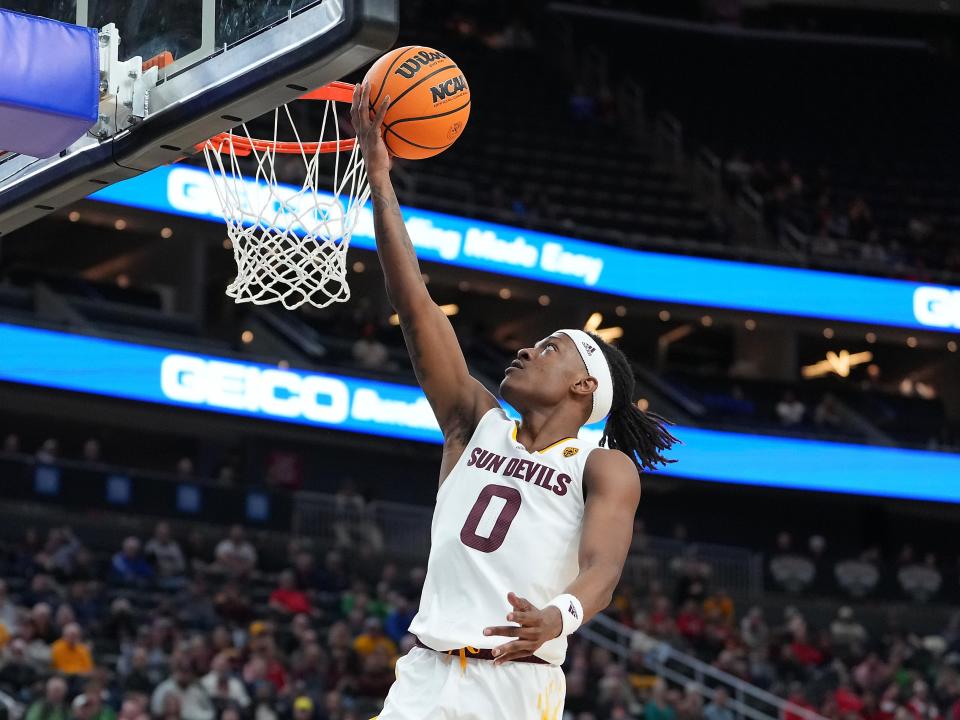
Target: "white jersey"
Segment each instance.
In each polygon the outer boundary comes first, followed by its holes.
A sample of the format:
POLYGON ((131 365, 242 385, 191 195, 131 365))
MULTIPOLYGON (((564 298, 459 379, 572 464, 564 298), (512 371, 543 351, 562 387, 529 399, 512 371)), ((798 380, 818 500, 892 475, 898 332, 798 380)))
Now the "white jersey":
MULTIPOLYGON (((584 510, 583 471, 590 452, 597 446, 572 437, 535 452, 529 452, 516 440, 517 425, 498 407, 487 412, 481 419, 462 456, 439 489, 431 530, 432 545, 419 610, 409 630, 433 650, 444 651, 468 646, 489 650, 513 639, 500 636, 483 636, 484 627, 510 625, 505 616, 512 610, 506 595, 512 591, 540 608, 566 589, 579 573, 578 555, 584 510)), ((560 637, 543 644, 534 654, 552 665, 562 665, 566 654, 567 637, 560 637)))

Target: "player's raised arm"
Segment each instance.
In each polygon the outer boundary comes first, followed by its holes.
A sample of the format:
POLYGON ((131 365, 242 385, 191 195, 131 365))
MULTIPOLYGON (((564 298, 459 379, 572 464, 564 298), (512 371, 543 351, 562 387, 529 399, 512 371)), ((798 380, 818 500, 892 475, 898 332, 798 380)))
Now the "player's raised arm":
POLYGON ((384 98, 374 117, 370 117, 370 88, 367 84, 355 88, 351 115, 367 171, 372 195, 377 250, 384 273, 388 299, 397 313, 417 378, 431 405, 445 436, 469 437, 482 414, 496 405, 496 398, 471 376, 457 338, 449 321, 432 299, 423 281, 414 249, 406 229, 390 177, 391 159, 381 136, 381 123, 390 101, 389 96, 384 98))

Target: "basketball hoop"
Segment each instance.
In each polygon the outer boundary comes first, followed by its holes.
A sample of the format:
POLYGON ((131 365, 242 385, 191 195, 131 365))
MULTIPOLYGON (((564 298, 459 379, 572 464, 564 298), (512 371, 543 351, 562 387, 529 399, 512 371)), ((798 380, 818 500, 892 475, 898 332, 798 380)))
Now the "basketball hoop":
POLYGON ((335 102, 352 102, 353 85, 336 81, 297 99, 325 101, 318 142, 302 142, 287 104, 274 109, 273 140, 253 139, 245 123, 236 130, 213 137, 201 146, 224 214, 237 268, 237 277, 225 291, 239 303, 268 304, 280 301, 287 310, 309 303, 319 308, 351 298, 346 276, 346 258, 352 234, 370 192, 363 161, 355 139, 341 139, 335 102), (304 178, 300 188, 280 184, 277 177, 277 155, 298 156, 304 165, 294 161, 304 178), (322 190, 321 157, 332 155, 332 191, 322 190), (295 140, 280 140, 281 125, 286 132, 287 122, 295 140))

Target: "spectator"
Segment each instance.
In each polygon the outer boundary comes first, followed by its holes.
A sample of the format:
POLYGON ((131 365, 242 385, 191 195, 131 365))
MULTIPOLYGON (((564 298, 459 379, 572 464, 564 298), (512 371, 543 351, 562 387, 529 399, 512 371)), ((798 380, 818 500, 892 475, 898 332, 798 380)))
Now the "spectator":
POLYGON ((311 698, 307 696, 301 696, 296 698, 293 704, 293 716, 294 720, 314 720, 314 704, 311 698))
POLYGON ((685 685, 683 695, 676 706, 676 712, 677 720, 702 720, 703 716, 703 702, 699 684, 695 682, 689 682, 685 685))
POLYGON ((704 602, 703 610, 705 614, 715 614, 724 624, 728 625, 733 623, 735 619, 735 609, 733 600, 725 588, 719 588, 710 594, 704 602))
POLYGON ((257 554, 252 544, 245 539, 243 527, 235 524, 230 530, 228 537, 220 541, 215 550, 215 557, 218 568, 229 576, 241 578, 249 576, 256 569, 257 559, 257 554))
POLYGON ((152 564, 161 583, 169 587, 178 587, 183 584, 183 579, 186 569, 186 562, 179 543, 171 537, 169 523, 161 522, 156 525, 154 536, 146 543, 145 554, 152 564))
POLYGON ((118 662, 118 667, 120 678, 120 688, 125 694, 136 693, 148 696, 159 683, 160 679, 158 669, 150 667, 148 649, 142 645, 138 645, 132 650, 129 663, 118 662))
POLYGON ((111 604, 109 615, 103 623, 102 630, 103 635, 112 641, 118 646, 135 638, 137 633, 138 624, 133 614, 133 609, 129 600, 124 597, 117 597, 111 604))
POLYGON ((712 701, 706 705, 703 711, 703 716, 704 720, 734 720, 735 716, 733 711, 729 706, 729 696, 726 689, 721 686, 715 689, 712 701))
MULTIPOLYGON (((209 630, 217 623, 217 612, 206 581, 199 575, 178 595, 175 605, 178 618, 183 624, 194 629, 209 630)), ((248 618, 244 616, 240 623, 246 622, 248 618)))
POLYGON ((44 699, 36 701, 30 705, 23 720, 68 720, 69 712, 66 704, 67 690, 67 682, 58 675, 50 678, 46 681, 44 699))
POLYGON ((310 614, 312 611, 309 597, 304 591, 297 588, 295 572, 289 569, 281 573, 279 587, 272 592, 269 598, 270 608, 283 615, 310 614))
POLYGON ((21 624, 19 636, 24 642, 26 646, 25 655, 28 661, 36 668, 45 670, 49 668, 51 663, 51 646, 41 637, 37 637, 34 627, 34 623, 32 621, 21 624))
POLYGON ((124 585, 142 585, 154 577, 153 569, 141 554, 141 544, 138 538, 131 536, 126 538, 123 542, 121 551, 113 556, 111 564, 111 580, 116 583, 124 585))
POLYGON ((364 658, 362 671, 356 682, 355 691, 358 696, 374 699, 385 697, 395 679, 395 674, 392 667, 394 656, 386 646, 380 645, 364 658))
POLYGON ((392 593, 391 608, 385 620, 384 625, 385 633, 398 645, 407 634, 411 623, 417 612, 416 606, 407 598, 399 593, 392 593))
POLYGON ((243 683, 232 673, 232 653, 228 652, 217 653, 211 664, 211 671, 201 679, 201 685, 216 706, 222 709, 233 703, 242 710, 246 710, 250 704, 250 698, 243 683))
POLYGON ((17 607, 9 598, 7 584, 4 580, 0 579, 0 623, 7 632, 12 635, 16 634, 19 626, 19 620, 20 612, 17 607))
POLYGON ((152 715, 168 718, 176 712, 181 720, 213 720, 215 712, 213 703, 201 684, 196 681, 193 670, 188 660, 182 656, 174 659, 172 675, 157 686, 151 698, 150 707, 152 715), (170 698, 176 698, 175 704, 170 698))
POLYGON ((390 364, 388 351, 385 345, 376 338, 376 327, 373 323, 367 322, 362 326, 360 337, 353 343, 352 354, 354 359, 361 369, 376 371, 387 369, 390 364))
POLYGON ((889 683, 892 674, 889 665, 883 662, 877 652, 870 652, 863 661, 854 668, 852 675, 855 682, 862 690, 870 692, 878 692, 889 683))
POLYGON ((698 646, 703 639, 704 627, 704 621, 702 613, 694 600, 687 600, 682 607, 676 618, 676 626, 678 631, 682 637, 694 646, 698 646))
POLYGON ((247 624, 252 619, 252 611, 248 598, 241 593, 239 586, 236 581, 229 581, 214 599, 214 605, 217 615, 224 620, 240 626, 247 624))
POLYGON ((363 658, 369 655, 379 648, 385 648, 391 657, 395 657, 397 653, 396 644, 388 637, 383 632, 381 621, 374 617, 368 617, 364 624, 364 632, 355 639, 353 643, 353 648, 360 657, 363 658))
MULTIPOLYGON (((815 713, 816 709, 807 699, 802 686, 798 681, 791 684, 787 698, 787 702, 799 708, 815 713)), ((784 711, 783 716, 783 720, 805 720, 804 717, 791 708, 784 711)))
POLYGON ((755 649, 766 645, 769 639, 769 630, 764 619, 762 609, 758 606, 753 606, 742 619, 740 625, 742 638, 747 647, 755 649))
POLYGON ((94 683, 89 686, 86 690, 75 698, 71 706, 72 716, 76 720, 116 720, 116 713, 109 706, 104 704, 101 687, 94 683))
POLYGON ((657 678, 653 685, 650 698, 644 708, 644 720, 676 720, 676 713, 667 700, 667 689, 665 681, 661 678, 657 678))
POLYGON ((21 444, 19 435, 15 433, 10 433, 5 436, 3 444, 3 452, 11 454, 20 454, 21 444))
POLYGON ((814 414, 814 422, 819 428, 827 430, 841 430, 843 425, 843 420, 840 409, 833 395, 827 392, 822 398, 815 409, 814 414))
POLYGON ((799 425, 803 422, 806 409, 805 405, 799 400, 791 390, 787 390, 777 404, 775 410, 781 424, 785 427, 794 427, 799 425))
POLYGON ((30 661, 26 654, 26 644, 23 639, 18 637, 13 639, 7 648, 3 664, 0 668, 0 689, 12 695, 17 696, 29 692, 34 683, 38 680, 40 676, 37 669, 30 661))
POLYGON ((99 441, 94 438, 89 438, 84 443, 82 451, 82 456, 84 461, 91 464, 101 464, 101 446, 99 441))
POLYGON ((70 623, 63 629, 63 636, 52 645, 51 652, 51 665, 56 671, 69 675, 89 675, 94 669, 92 654, 88 646, 81 642, 81 627, 75 623, 70 623))
POLYGON ((861 647, 867 638, 865 627, 853 618, 853 609, 849 606, 842 606, 838 611, 837 618, 830 624, 830 632, 834 645, 849 649, 853 646, 861 647))
POLYGON ((59 454, 59 444, 57 440, 53 438, 47 438, 41 445, 36 452, 35 457, 38 463, 45 464, 52 464, 56 462, 59 454))

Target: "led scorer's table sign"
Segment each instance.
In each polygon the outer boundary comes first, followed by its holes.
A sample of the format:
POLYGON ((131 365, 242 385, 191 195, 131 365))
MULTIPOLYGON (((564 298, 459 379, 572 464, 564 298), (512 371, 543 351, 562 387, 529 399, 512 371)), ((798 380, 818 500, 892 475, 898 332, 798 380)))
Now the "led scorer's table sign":
MULTIPOLYGON (((960 288, 919 284, 905 281, 631 250, 407 207, 402 210, 418 256, 425 260, 638 299, 913 328, 951 332, 960 331, 960 288)), ((160 168, 98 191, 91 199, 161 212, 222 222, 222 212, 208 171, 186 166, 160 168)), ((362 212, 351 242, 364 249, 374 249, 372 212, 369 205, 362 212)), ((285 185, 291 205, 297 206, 297 189, 285 185)), ((258 195, 256 183, 248 182, 252 198, 258 195)), ((279 221, 283 222, 284 208, 277 207, 279 221)))
MULTIPOLYGON (((315 427, 435 443, 443 440, 430 406, 418 387, 324 373, 279 369, 274 366, 130 343, 0 323, 0 381, 32 385, 315 427)), ((666 470, 671 476, 719 482, 960 503, 960 455, 742 434, 678 426, 673 431, 684 443, 670 452, 678 461, 666 470)), ((601 431, 596 426, 582 430, 581 437, 598 441, 601 431)))

